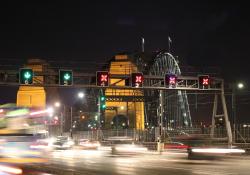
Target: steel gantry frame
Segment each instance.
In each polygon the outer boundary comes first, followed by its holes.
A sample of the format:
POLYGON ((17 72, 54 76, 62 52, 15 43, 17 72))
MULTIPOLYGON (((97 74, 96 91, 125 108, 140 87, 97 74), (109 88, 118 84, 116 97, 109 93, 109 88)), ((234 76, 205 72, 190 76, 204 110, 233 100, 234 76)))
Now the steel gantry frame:
MULTIPOLYGON (((182 92, 181 94, 185 94, 183 92, 190 91, 201 91, 205 92, 209 91, 215 93, 212 121, 211 137, 214 137, 215 119, 217 117, 224 117, 227 133, 227 137, 229 145, 233 144, 232 143, 232 136, 231 127, 228 116, 225 97, 224 90, 224 83, 223 79, 211 77, 211 81, 209 89, 199 89, 198 85, 199 81, 198 77, 188 76, 181 76, 181 75, 177 77, 177 84, 175 88, 171 88, 165 87, 164 82, 164 75, 144 75, 144 83, 143 87, 139 87, 123 86, 112 85, 105 87, 96 86, 94 81, 90 81, 95 78, 95 74, 83 73, 74 73, 74 79, 77 79, 79 81, 74 81, 74 85, 70 86, 61 86, 51 81, 46 82, 43 84, 37 81, 32 81, 35 82, 31 85, 23 85, 26 86, 33 86, 50 87, 67 88, 71 87, 72 88, 85 88, 104 89, 108 88, 117 89, 126 89, 147 91, 148 90, 157 90, 163 94, 166 92, 182 92), (219 94, 221 97, 221 101, 223 114, 217 114, 218 102, 218 98, 219 94)), ((15 75, 17 74, 17 70, 16 72, 11 71, 11 73, 7 76, 13 78, 9 79, 0 80, 0 86, 20 86, 15 75)), ((42 72, 34 72, 35 76, 45 76, 53 77, 58 75, 54 73, 42 72)), ((126 79, 130 76, 124 75, 125 76, 118 75, 110 75, 110 78, 121 78, 126 79)), ((107 95, 107 99, 117 98, 120 100, 126 100, 119 96, 113 97, 108 97, 107 95)), ((146 93, 143 97, 138 97, 138 100, 144 100, 148 97, 146 93)), ((164 114, 164 108, 161 108, 159 113, 164 114)), ((166 104, 163 99, 159 99, 162 101, 162 106, 166 104)), ((8 70, 4 72, 8 74, 8 70)), ((160 98, 164 98, 162 94, 160 98)), ((160 121, 162 125, 162 118, 160 121)), ((129 96, 125 98, 130 98, 129 96)))

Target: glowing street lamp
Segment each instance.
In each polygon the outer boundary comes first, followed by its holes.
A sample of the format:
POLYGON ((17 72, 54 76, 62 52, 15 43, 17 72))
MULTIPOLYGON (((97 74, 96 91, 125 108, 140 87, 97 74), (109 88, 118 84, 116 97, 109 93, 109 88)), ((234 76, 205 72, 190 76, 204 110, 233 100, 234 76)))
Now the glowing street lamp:
POLYGON ((78 97, 82 99, 85 95, 83 92, 79 92, 78 95, 78 97))
POLYGON ((55 101, 54 106, 58 108, 58 106, 59 108, 61 104, 60 103, 60 102, 56 102, 55 101))
POLYGON ((244 88, 244 84, 242 83, 238 83, 237 85, 238 89, 243 89, 244 88))
POLYGON ((47 109, 47 113, 48 113, 50 117, 52 117, 54 112, 54 108, 50 107, 48 108, 47 109))

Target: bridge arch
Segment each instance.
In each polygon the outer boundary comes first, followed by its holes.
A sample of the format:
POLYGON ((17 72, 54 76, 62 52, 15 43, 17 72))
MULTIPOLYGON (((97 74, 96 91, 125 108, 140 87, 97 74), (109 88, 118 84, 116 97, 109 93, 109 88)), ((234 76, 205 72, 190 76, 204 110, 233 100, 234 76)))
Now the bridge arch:
MULTIPOLYGON (((163 91, 164 95, 164 114, 165 126, 172 127, 170 128, 181 127, 188 127, 192 126, 191 117, 188 100, 187 96, 186 91, 180 91, 182 90, 174 91, 169 91, 165 90, 167 91, 163 91)), ((163 51, 156 55, 149 69, 149 75, 161 76, 165 76, 166 73, 176 74, 177 76, 181 76, 181 71, 177 61, 170 53, 163 51)))

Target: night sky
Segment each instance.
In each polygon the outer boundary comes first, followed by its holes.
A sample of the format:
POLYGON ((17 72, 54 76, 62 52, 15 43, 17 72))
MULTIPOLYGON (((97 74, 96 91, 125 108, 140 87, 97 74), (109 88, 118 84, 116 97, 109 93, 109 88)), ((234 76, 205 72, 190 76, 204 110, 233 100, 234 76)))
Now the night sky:
POLYGON ((26 59, 34 56, 47 59, 60 60, 75 60, 88 61, 90 60, 105 61, 116 53, 123 51, 128 51, 132 52, 140 49, 140 38, 144 36, 146 44, 145 48, 147 52, 151 52, 168 47, 168 35, 172 40, 172 52, 191 66, 218 66, 226 77, 236 78, 244 76, 248 77, 250 73, 248 69, 249 56, 250 26, 250 16, 248 12, 247 5, 242 3, 222 3, 210 1, 143 1, 139 2, 122 0, 124 1, 75 1, 74 3, 71 1, 8 1, 8 3, 2 3, 0 9, 0 58, 26 59))
POLYGON ((168 35, 172 40, 172 44, 171 48, 173 55, 178 56, 185 64, 196 67, 218 67, 221 71, 223 77, 228 81, 245 80, 250 81, 250 71, 249 66, 250 16, 248 6, 241 2, 237 1, 224 3, 216 1, 134 1, 115 1, 37 1, 10 1, 0 4, 0 63, 4 65, 4 60, 8 59, 23 62, 28 58, 35 56, 49 60, 63 61, 64 60, 105 62, 116 53, 124 51, 132 52, 140 50, 140 43, 141 37, 145 37, 145 48, 146 52, 153 52, 162 49, 168 49, 168 35))

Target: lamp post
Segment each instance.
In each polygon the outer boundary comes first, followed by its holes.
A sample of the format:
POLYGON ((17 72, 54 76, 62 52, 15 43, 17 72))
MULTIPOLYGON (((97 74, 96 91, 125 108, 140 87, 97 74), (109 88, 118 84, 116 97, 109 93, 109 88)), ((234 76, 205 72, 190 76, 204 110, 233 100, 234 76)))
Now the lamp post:
POLYGON ((232 103, 232 113, 233 127, 234 129, 233 134, 233 138, 235 144, 236 141, 236 129, 237 131, 236 126, 237 123, 236 118, 236 102, 235 97, 237 88, 238 89, 242 89, 244 88, 244 84, 240 82, 241 83, 234 84, 232 88, 232 101, 231 99, 232 103))
MULTIPOLYGON (((71 105, 70 110, 70 134, 72 138, 73 136, 73 132, 72 134, 73 130, 73 108, 71 105)), ((83 92, 78 92, 77 96, 78 96, 79 99, 83 99, 85 95, 83 92)))
MULTIPOLYGON (((64 134, 63 133, 63 122, 64 124, 63 116, 64 116, 62 111, 60 111, 60 135, 64 134)), ((54 105, 56 108, 60 108, 61 107, 61 103, 58 101, 57 100, 54 104, 54 105)), ((64 106, 63 104, 64 108, 63 110, 65 110, 65 104, 64 106)))

